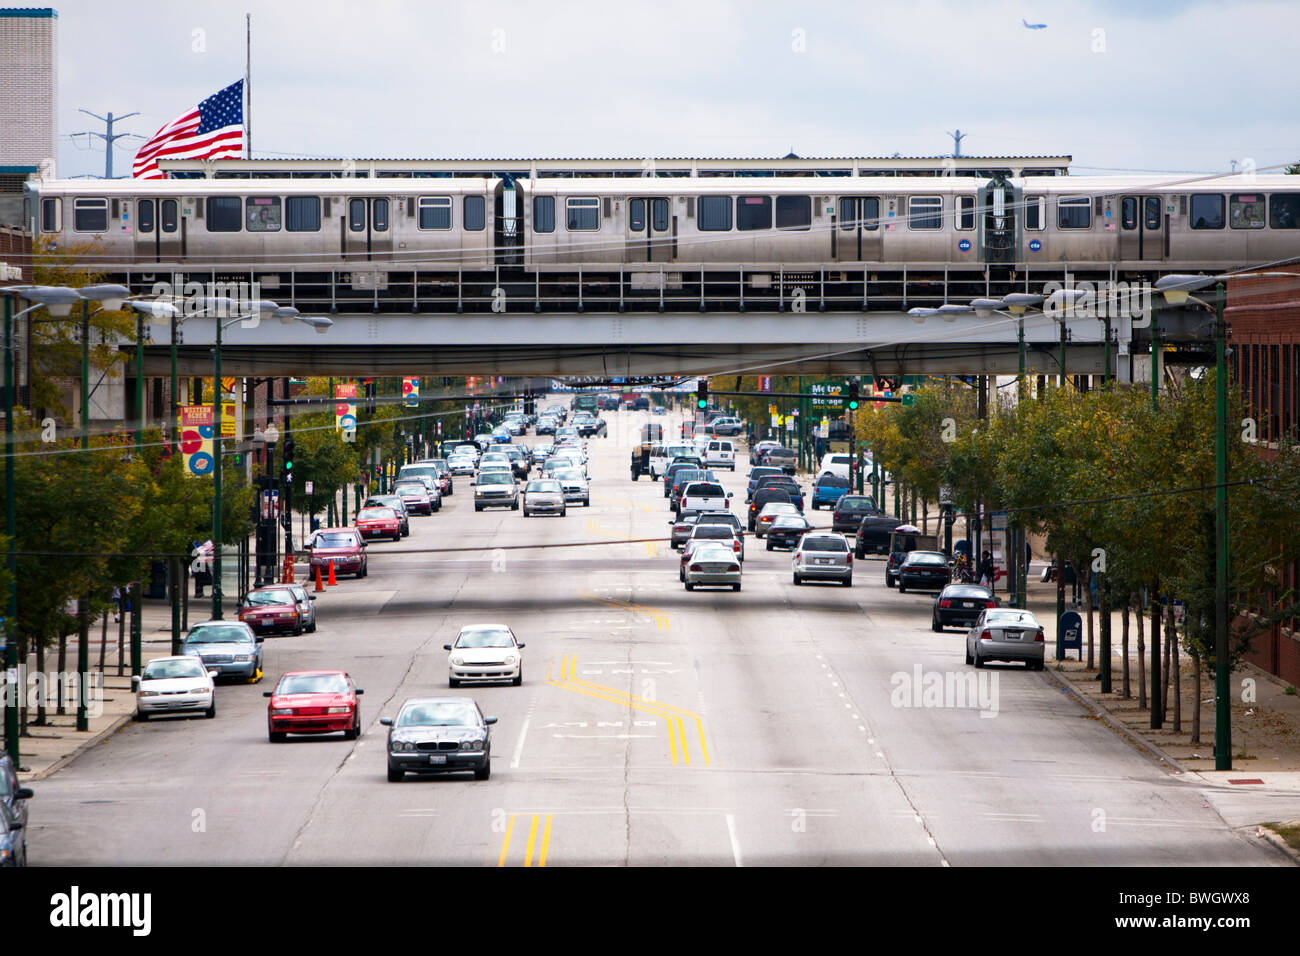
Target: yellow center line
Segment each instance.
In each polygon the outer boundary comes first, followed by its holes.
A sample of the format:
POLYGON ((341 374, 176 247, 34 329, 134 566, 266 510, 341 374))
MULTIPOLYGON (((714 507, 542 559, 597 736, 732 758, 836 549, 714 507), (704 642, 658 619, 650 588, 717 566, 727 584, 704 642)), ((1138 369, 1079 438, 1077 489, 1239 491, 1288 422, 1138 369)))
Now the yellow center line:
POLYGON ((540 848, 539 863, 539 867, 545 867, 549 848, 549 843, 553 816, 549 814, 545 818, 545 824, 540 848))
POLYGON ((515 815, 510 815, 508 821, 504 839, 499 858, 498 867, 505 867, 507 854, 511 840, 515 819, 515 815))
MULTIPOLYGON (((601 694, 607 699, 617 702, 634 710, 640 709, 663 717, 668 722, 670 735, 674 756, 673 763, 676 764, 677 741, 681 742, 681 752, 684 762, 689 765, 691 761, 681 717, 674 712, 681 709, 663 703, 634 695, 629 692, 588 681, 576 677, 576 654, 569 661, 569 673, 565 675, 565 679, 577 685, 583 685, 592 690, 588 691, 571 688, 590 695, 601 694)), ((706 748, 704 752, 706 765, 709 763, 706 748)))
POLYGON ((531 822, 526 846, 524 867, 531 867, 532 863, 533 853, 537 835, 538 821, 538 815, 532 815, 531 822))
MULTIPOLYGON (((641 706, 633 704, 616 690, 600 688, 600 685, 591 685, 599 691, 587 690, 569 681, 567 674, 570 659, 566 657, 562 662, 562 677, 559 681, 551 678, 548 670, 548 683, 572 692, 607 702, 618 704, 631 710, 653 714, 664 719, 668 729, 670 740, 671 761, 673 765, 678 765, 678 740, 673 715, 665 713, 656 706, 641 706)), ((576 664, 576 655, 572 661, 576 664)))

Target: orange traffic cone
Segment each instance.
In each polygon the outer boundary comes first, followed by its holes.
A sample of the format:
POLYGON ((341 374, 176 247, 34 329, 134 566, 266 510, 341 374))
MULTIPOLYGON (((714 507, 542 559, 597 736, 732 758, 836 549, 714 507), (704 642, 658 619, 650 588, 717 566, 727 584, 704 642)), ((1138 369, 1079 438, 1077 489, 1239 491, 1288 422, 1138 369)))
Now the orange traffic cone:
POLYGON ((318 564, 315 568, 315 592, 323 592, 325 588, 323 581, 321 568, 318 564))
POLYGON ((335 573, 334 561, 330 558, 329 563, 328 584, 332 586, 337 584, 335 573))

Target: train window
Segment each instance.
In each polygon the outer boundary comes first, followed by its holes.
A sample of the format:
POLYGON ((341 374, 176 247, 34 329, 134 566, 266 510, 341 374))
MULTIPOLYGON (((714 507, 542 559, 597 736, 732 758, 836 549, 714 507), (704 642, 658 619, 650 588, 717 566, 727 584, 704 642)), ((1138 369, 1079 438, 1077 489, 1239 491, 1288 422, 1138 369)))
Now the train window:
POLYGON ((599 198, 575 198, 571 197, 566 199, 566 230, 571 231, 595 231, 599 229, 600 209, 599 198))
POLYGON ((976 219, 975 209, 976 201, 975 196, 957 196, 957 214, 956 229, 961 230, 971 230, 975 229, 976 219))
POLYGON ((321 220, 321 206, 319 197, 311 196, 307 197, 287 197, 285 202, 286 208, 286 227, 289 232, 312 232, 320 230, 321 220))
POLYGON ((138 231, 142 234, 152 234, 155 227, 155 204, 153 200, 144 199, 138 201, 137 210, 138 231))
POLYGON ((365 230, 366 226, 366 201, 363 199, 350 199, 349 204, 348 220, 349 226, 349 230, 353 232, 361 232, 365 230))
POLYGON ((866 230, 877 230, 880 224, 879 201, 877 197, 863 197, 861 201, 861 218, 862 228, 866 230))
POLYGON ((419 228, 423 230, 451 230, 451 209, 452 201, 450 197, 419 197, 419 228))
POLYGON ((470 231, 480 231, 485 229, 485 198, 481 196, 465 196, 463 200, 463 229, 470 231))
POLYGON ((698 203, 697 225, 700 231, 729 231, 732 225, 731 202, 731 196, 700 196, 698 203))
POLYGON ((74 222, 75 230, 79 232, 107 232, 108 208, 108 199, 99 199, 74 199, 74 222))
POLYGON ((208 232, 239 232, 241 228, 243 201, 238 197, 209 197, 206 201, 206 227, 208 232))
POLYGON ((1229 206, 1229 222, 1232 229, 1248 229, 1263 228, 1265 224, 1265 206, 1263 194, 1231 194, 1229 206))
POLYGON ((911 196, 909 200, 908 212, 910 228, 916 230, 936 230, 942 228, 942 209, 943 201, 941 196, 911 196))
POLYGON ((1125 230, 1133 230, 1137 228, 1137 199, 1134 197, 1124 197, 1121 201, 1121 227, 1125 230))
POLYGON ((1025 203, 1024 229, 1028 230, 1039 231, 1044 228, 1045 220, 1043 209, 1045 198, 1041 196, 1029 196, 1025 203))
POLYGON ((652 211, 653 227, 655 231, 663 232, 668 230, 669 226, 668 199, 654 199, 651 205, 652 211))
POLYGON ((852 198, 841 198, 839 202, 839 216, 842 230, 847 231, 853 230, 857 225, 857 200, 852 198))
POLYGON ((56 233, 61 231, 60 215, 61 201, 57 199, 42 199, 41 204, 42 223, 41 231, 45 233, 56 233))
POLYGON ((1191 196, 1190 219, 1192 229, 1224 229, 1224 220, 1225 202, 1223 194, 1212 194, 1210 195, 1195 195, 1191 196))
POLYGON ((645 219, 646 215, 646 200, 642 199, 632 199, 629 203, 629 226, 630 230, 639 232, 644 231, 646 223, 645 219))
POLYGON ((771 197, 765 196, 737 196, 736 201, 736 228, 741 231, 749 231, 769 229, 772 227, 772 208, 771 197))
POLYGON ((536 196, 533 201, 533 221, 535 233, 552 233, 555 229, 554 196, 536 196))
POLYGON ((245 213, 248 232, 273 232, 280 231, 282 226, 281 201, 279 197, 251 197, 245 200, 245 213))
POLYGON ((1269 196, 1269 220, 1271 228, 1280 229, 1295 229, 1300 228, 1300 193, 1274 193, 1269 196))
POLYGON ((385 198, 377 198, 372 201, 372 230, 378 232, 388 231, 389 226, 389 200, 385 198))
POLYGON ((161 228, 164 233, 173 233, 177 231, 179 219, 179 206, 177 200, 163 200, 161 204, 161 228))
POLYGON ((1087 197, 1061 198, 1058 203, 1058 229, 1091 229, 1092 206, 1091 199, 1087 197))
POLYGON ((811 228, 812 210, 812 200, 810 196, 793 195, 795 196, 778 196, 776 200, 776 225, 778 229, 798 229, 802 230, 811 228))
POLYGON ((1162 222, 1162 200, 1158 197, 1145 197, 1144 202, 1144 229, 1148 231, 1155 231, 1160 229, 1162 222))

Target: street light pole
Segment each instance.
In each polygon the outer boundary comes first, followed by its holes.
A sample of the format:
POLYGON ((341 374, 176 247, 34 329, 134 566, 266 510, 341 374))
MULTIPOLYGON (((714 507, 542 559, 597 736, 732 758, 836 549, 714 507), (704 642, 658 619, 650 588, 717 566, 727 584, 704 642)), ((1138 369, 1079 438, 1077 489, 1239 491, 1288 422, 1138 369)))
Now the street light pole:
POLYGON ((1229 696, 1228 599, 1229 547, 1228 530, 1227 386, 1225 304, 1225 285, 1221 282, 1216 285, 1216 491, 1215 525, 1216 547, 1215 612, 1215 697, 1216 711, 1215 754, 1216 770, 1232 770, 1230 704, 1229 696))
POLYGON ((214 479, 213 490, 213 564, 212 620, 222 620, 222 593, 221 562, 223 506, 222 427, 221 354, 223 325, 221 312, 219 308, 214 320, 215 328, 213 398, 214 405, 213 418, 214 479))
POLYGON ((5 518, 6 522, 8 583, 5 622, 4 726, 7 749, 16 769, 19 765, 19 722, 17 672, 18 668, 16 623, 17 619, 16 532, 13 416, 14 410, 14 367, 12 341, 13 304, 9 294, 3 297, 4 327, 4 374, 5 446, 5 518))
MULTIPOLYGON (((78 601, 78 652, 77 656, 78 684, 76 727, 77 731, 89 731, 86 687, 89 668, 89 623, 88 612, 89 595, 83 592, 78 601)), ((89 449, 89 334, 90 302, 83 299, 81 306, 80 422, 80 446, 83 452, 89 449)))

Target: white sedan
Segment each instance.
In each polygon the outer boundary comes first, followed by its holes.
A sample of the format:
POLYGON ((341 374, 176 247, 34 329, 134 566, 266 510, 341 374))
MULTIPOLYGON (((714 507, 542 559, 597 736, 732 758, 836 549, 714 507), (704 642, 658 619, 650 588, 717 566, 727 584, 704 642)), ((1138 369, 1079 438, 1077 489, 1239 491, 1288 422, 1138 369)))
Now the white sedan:
POLYGON ((215 671, 206 669, 201 659, 194 656, 156 657, 146 665, 141 675, 132 679, 137 701, 136 720, 146 722, 152 714, 202 712, 206 718, 215 718, 214 683, 215 671))
POLYGON ((453 642, 443 646, 449 653, 448 663, 449 687, 459 687, 462 681, 510 681, 515 687, 522 684, 522 650, 526 645, 518 641, 509 627, 503 624, 479 624, 463 627, 453 642))

